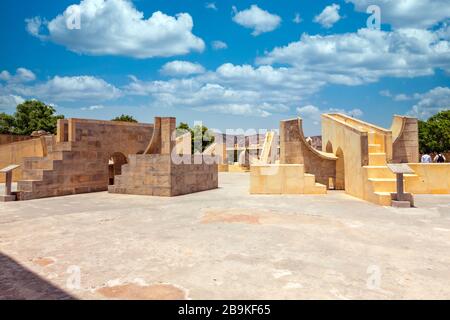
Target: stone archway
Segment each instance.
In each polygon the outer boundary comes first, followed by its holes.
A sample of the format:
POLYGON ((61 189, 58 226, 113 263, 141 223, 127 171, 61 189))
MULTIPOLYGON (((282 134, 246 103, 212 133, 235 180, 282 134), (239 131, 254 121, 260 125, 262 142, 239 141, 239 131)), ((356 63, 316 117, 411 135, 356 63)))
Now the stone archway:
POLYGON ((120 175, 122 171, 122 165, 126 164, 127 162, 127 158, 124 154, 119 152, 114 152, 109 159, 108 165, 109 179, 109 185, 114 185, 114 180, 115 176, 120 175))
POLYGON ((333 147, 330 141, 328 141, 326 145, 326 147, 325 151, 328 153, 333 153, 333 147))
POLYGON ((345 190, 345 161, 344 154, 341 148, 339 147, 336 151, 336 155, 338 158, 336 162, 336 176, 335 189, 338 190, 345 190))

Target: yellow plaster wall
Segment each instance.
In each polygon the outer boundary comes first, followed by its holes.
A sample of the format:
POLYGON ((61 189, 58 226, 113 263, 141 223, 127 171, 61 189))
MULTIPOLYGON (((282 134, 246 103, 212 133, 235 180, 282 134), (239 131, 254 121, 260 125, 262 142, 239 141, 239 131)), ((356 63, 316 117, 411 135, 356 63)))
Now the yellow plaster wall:
POLYGON ((432 163, 428 164, 416 163, 410 163, 408 164, 418 177, 405 179, 405 191, 415 194, 450 194, 450 163, 432 163))
POLYGON ((326 194, 326 187, 323 185, 316 184, 314 175, 305 174, 304 165, 298 164, 261 164, 259 165, 252 165, 250 173, 250 193, 253 194, 326 194))
POLYGON ((341 149, 344 157, 344 165, 345 189, 347 193, 360 198, 364 198, 365 193, 364 186, 363 166, 368 164, 368 138, 366 133, 357 130, 346 124, 340 118, 334 119, 327 115, 322 115, 322 138, 323 150, 325 150, 328 142, 330 142, 332 146, 332 152, 336 155, 339 148, 341 149))

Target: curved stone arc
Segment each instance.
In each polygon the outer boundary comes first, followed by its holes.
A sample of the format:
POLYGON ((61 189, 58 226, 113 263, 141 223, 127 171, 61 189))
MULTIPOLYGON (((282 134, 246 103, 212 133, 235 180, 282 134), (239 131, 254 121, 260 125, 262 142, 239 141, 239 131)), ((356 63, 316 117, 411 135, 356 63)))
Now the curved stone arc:
POLYGON ((159 117, 155 117, 154 122, 154 128, 152 137, 145 151, 144 150, 144 154, 160 154, 161 152, 161 118, 159 117))
POLYGON ((336 163, 337 157, 333 154, 326 153, 315 149, 307 142, 303 132, 302 120, 299 116, 298 118, 282 121, 280 124, 280 164, 303 164, 305 168, 305 173, 312 174, 316 176, 316 181, 329 187, 330 183, 330 178, 335 178, 336 172, 336 163))

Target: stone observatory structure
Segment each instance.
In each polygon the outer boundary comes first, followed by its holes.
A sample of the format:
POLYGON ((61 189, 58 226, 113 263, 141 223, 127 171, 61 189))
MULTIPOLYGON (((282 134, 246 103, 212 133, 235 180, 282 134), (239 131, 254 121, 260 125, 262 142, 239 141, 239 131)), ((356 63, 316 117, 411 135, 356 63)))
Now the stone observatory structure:
POLYGON ((336 177, 336 163, 337 157, 332 154, 319 151, 313 148, 307 141, 303 133, 301 118, 297 118, 280 122, 280 164, 256 163, 251 165, 250 193, 255 194, 325 194, 330 183, 332 184, 336 177))
POLYGON ((395 174, 388 169, 388 164, 397 163, 407 163, 414 173, 404 174, 404 191, 413 194, 450 194, 450 163, 419 163, 418 122, 416 118, 395 115, 393 120, 391 128, 387 129, 341 114, 322 114, 322 141, 324 149, 335 154, 338 158, 336 166, 336 184, 350 195, 381 205, 390 206, 397 186, 395 174))
POLYGON ((176 119, 171 117, 161 118, 155 118, 153 135, 150 143, 143 154, 128 155, 128 164, 122 166, 122 170, 121 175, 115 177, 114 185, 109 186, 109 192, 114 193, 158 196, 165 196, 170 197, 218 188, 218 158, 209 155, 197 154, 193 155, 189 154, 178 154, 176 146, 176 119))
POLYGON ((153 132, 153 125, 123 122, 76 119, 64 119, 58 121, 56 137, 47 135, 41 144, 43 148, 41 157, 26 157, 22 159, 21 164, 22 168, 21 177, 17 184, 17 200, 25 200, 56 196, 102 191, 106 191, 110 182, 110 166, 113 170, 113 176, 120 173, 121 165, 126 162, 126 155, 144 152, 153 132))

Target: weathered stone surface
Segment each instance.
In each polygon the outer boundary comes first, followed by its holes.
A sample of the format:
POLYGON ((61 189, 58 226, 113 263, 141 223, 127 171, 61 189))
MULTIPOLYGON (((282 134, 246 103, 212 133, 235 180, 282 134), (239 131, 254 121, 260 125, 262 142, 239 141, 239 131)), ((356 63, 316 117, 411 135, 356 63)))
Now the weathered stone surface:
POLYGON ((109 168, 110 159, 116 160, 118 158, 122 159, 121 163, 114 161, 113 173, 120 173, 121 165, 125 162, 128 155, 143 152, 151 139, 153 132, 153 125, 106 121, 75 119, 64 119, 58 121, 58 132, 56 137, 48 150, 47 156, 41 157, 25 158, 23 168, 23 179, 18 181, 18 199, 23 200, 101 191, 107 190, 111 178, 109 168))
POLYGON ((116 193, 170 197, 218 188, 218 171, 217 164, 213 156, 184 154, 181 160, 177 153, 180 149, 176 147, 176 135, 174 134, 176 127, 176 118, 155 118, 155 133, 147 149, 146 154, 140 155, 129 155, 129 162, 122 171, 121 175, 116 178, 114 186, 109 187, 109 192, 116 193))

